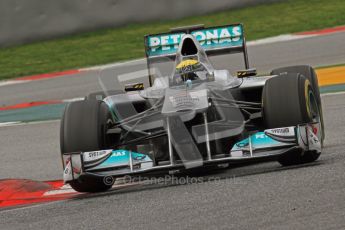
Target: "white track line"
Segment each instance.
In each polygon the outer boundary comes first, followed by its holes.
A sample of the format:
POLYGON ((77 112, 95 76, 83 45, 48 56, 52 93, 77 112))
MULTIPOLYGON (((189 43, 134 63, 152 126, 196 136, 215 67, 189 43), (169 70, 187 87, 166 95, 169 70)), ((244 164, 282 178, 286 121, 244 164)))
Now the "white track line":
POLYGON ((147 69, 143 70, 141 70, 129 73, 119 75, 118 78, 119 82, 131 81, 132 80, 140 79, 144 77, 146 77, 150 74, 149 73, 147 69))
POLYGON ((325 93, 321 94, 321 97, 330 96, 337 95, 341 95, 345 94, 345 91, 340 91, 342 92, 337 92, 325 93))
POLYGON ((30 80, 3 80, 5 81, 0 81, 0 87, 3 86, 11 85, 16 84, 30 82, 30 80))
POLYGON ((9 127, 17 126, 28 125, 40 124, 45 123, 49 123, 60 122, 60 120, 48 120, 44 121, 40 121, 26 122, 19 121, 11 122, 6 122, 0 123, 0 128, 9 127))
POLYGON ((296 40, 308 38, 318 36, 316 35, 299 35, 289 34, 286 34, 282 35, 256 40, 247 42, 248 47, 249 46, 253 46, 267 44, 279 42, 282 42, 296 40))
POLYGON ((84 100, 84 97, 79 97, 81 98, 75 98, 62 100, 62 102, 71 102, 80 101, 84 100))
POLYGON ((17 125, 21 123, 20 121, 17 121, 13 122, 6 122, 0 123, 0 127, 5 127, 17 125))
POLYGON ((83 72, 84 71, 94 71, 107 69, 120 66, 133 65, 137 64, 141 64, 142 62, 146 62, 146 59, 144 58, 140 58, 142 59, 135 59, 128 61, 112 63, 107 64, 103 65, 96 66, 79 69, 79 71, 83 72))

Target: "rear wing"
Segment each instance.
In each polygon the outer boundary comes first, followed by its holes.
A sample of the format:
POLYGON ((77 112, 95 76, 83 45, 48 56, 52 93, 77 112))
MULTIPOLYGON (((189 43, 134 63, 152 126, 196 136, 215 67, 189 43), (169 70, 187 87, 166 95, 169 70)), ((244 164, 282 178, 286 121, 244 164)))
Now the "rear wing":
POLYGON ((181 39, 185 34, 192 34, 204 49, 207 55, 217 55, 229 53, 243 53, 245 68, 249 70, 249 64, 244 33, 243 24, 233 24, 229 25, 212 27, 205 28, 204 25, 196 25, 171 29, 168 33, 145 35, 145 53, 147 58, 148 66, 150 66, 150 62, 158 61, 167 57, 174 59, 181 39))

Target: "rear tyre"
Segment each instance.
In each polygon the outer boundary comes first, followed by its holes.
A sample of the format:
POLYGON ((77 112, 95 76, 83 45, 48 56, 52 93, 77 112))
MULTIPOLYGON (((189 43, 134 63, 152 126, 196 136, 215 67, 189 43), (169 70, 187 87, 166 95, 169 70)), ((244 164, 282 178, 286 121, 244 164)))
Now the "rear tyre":
POLYGON ((325 135, 323 118, 322 113, 322 106, 319 88, 317 75, 315 71, 311 66, 305 65, 297 65, 299 66, 294 66, 284 67, 272 70, 271 74, 274 75, 285 75, 288 73, 298 73, 302 75, 308 79, 309 80, 314 91, 314 95, 315 95, 318 107, 320 111, 320 120, 322 128, 322 138, 321 142, 323 143, 323 142, 325 135))
MULTIPOLYGON (((94 151, 107 148, 108 142, 106 137, 107 125, 110 120, 110 113, 107 106, 104 102, 96 100, 86 100, 69 103, 66 107, 61 121, 60 138, 60 143, 61 153, 94 151)), ((85 177, 69 182, 72 188, 79 192, 99 192, 107 190, 112 187, 109 185, 105 185, 102 179, 91 177, 85 177)))
MULTIPOLYGON (((266 81, 266 83, 263 89, 262 99, 263 103, 263 116, 267 128, 273 128, 293 126, 300 124, 316 121, 320 121, 320 112, 314 90, 309 80, 300 74, 292 73, 287 73, 286 75, 274 77, 266 81)), ((278 159, 278 162, 284 166, 311 162, 317 160, 320 155, 321 154, 314 151, 310 151, 302 152, 299 151, 283 156, 278 159)))

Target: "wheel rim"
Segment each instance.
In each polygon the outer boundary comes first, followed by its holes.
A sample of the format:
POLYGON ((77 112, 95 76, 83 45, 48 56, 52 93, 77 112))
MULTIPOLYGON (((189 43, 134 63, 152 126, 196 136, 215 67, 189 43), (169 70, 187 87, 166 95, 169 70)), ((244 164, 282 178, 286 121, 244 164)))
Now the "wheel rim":
POLYGON ((312 90, 309 90, 308 101, 308 109, 310 113, 310 116, 313 122, 319 122, 319 124, 321 119, 320 116, 320 111, 318 106, 316 100, 315 96, 312 90))
POLYGON ((313 91, 310 89, 309 88, 308 96, 308 100, 307 104, 310 115, 312 122, 317 122, 321 125, 319 125, 319 130, 316 132, 318 133, 317 135, 320 139, 321 143, 323 143, 323 128, 321 122, 321 116, 319 107, 317 103, 316 98, 313 91))

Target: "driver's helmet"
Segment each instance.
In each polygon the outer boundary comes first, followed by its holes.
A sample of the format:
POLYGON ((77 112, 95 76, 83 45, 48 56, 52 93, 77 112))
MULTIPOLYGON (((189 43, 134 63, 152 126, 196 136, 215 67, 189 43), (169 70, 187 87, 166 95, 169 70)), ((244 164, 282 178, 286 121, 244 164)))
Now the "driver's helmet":
POLYGON ((197 73, 196 75, 196 71, 200 71, 202 69, 202 65, 199 61, 192 59, 187 59, 182 61, 176 66, 175 77, 176 84, 177 83, 182 81, 185 82, 188 80, 195 80, 199 79, 197 73))

